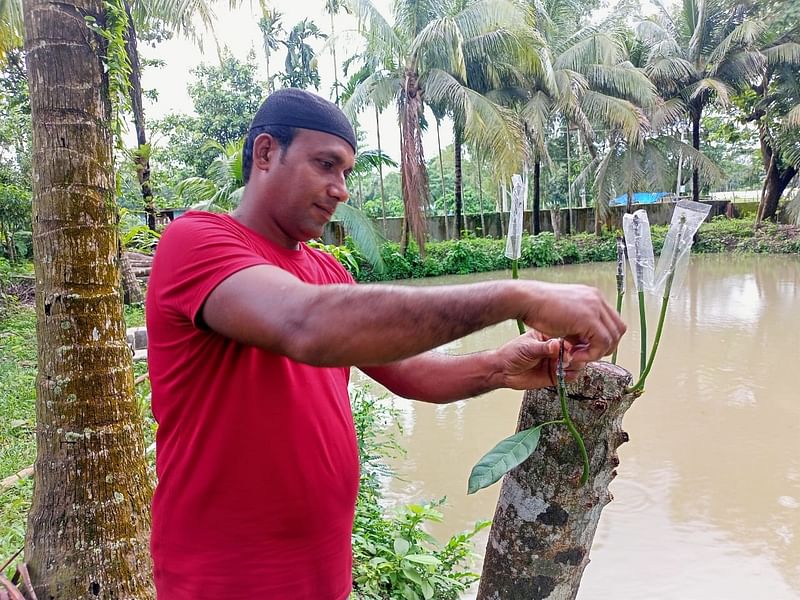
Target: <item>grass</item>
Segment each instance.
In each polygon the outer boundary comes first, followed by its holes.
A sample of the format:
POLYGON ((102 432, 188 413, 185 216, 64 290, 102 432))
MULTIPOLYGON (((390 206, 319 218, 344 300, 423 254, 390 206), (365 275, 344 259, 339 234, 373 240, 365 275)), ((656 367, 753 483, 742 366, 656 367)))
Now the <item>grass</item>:
MULTIPOLYGON (((5 306, 0 318, 0 480, 8 477, 33 464, 36 454, 35 431, 36 321, 34 307, 12 302, 5 306)), ((0 493, 0 567, 23 545, 26 518, 32 495, 33 480, 29 478, 0 493)), ((125 308, 125 319, 128 326, 144 326, 144 310, 140 305, 125 308)), ((146 371, 146 362, 137 362, 134 366, 134 372, 137 377, 146 371)), ((137 391, 143 396, 149 392, 149 386, 140 387, 137 391)), ((147 437, 150 444, 153 428, 149 428, 147 437)), ((10 576, 14 571, 10 566, 5 573, 10 576)))
MULTIPOLYGON (((6 309, 5 317, 0 322, 0 420, 0 479, 14 474, 33 463, 36 451, 34 434, 35 418, 35 377, 36 371, 35 314, 32 307, 13 305, 6 309)), ((18 484, 0 495, 0 566, 23 545, 25 521, 32 492, 32 482, 29 480, 18 484)))

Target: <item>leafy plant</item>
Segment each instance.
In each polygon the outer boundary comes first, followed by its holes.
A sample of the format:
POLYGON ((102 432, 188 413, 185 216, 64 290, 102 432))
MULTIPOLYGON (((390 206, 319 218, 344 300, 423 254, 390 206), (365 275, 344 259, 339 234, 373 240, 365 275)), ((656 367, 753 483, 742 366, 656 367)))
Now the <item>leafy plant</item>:
POLYGON ((472 541, 476 533, 489 525, 486 521, 477 522, 473 529, 452 537, 443 548, 423 529, 427 522, 440 522, 443 517, 439 509, 445 500, 407 505, 393 515, 384 515, 380 479, 390 474, 383 461, 384 457, 400 450, 388 428, 393 418, 391 410, 361 387, 353 391, 351 400, 358 441, 361 476, 353 533, 354 581, 353 600, 455 600, 477 579, 477 575, 466 569, 465 565, 473 558, 472 541))

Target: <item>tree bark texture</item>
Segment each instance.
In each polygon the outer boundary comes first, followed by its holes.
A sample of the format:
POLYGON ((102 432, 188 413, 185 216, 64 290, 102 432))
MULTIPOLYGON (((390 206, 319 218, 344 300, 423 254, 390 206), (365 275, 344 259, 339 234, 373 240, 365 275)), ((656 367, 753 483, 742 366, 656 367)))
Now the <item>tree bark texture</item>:
POLYGON ((147 600, 154 598, 148 542, 151 484, 146 467, 141 419, 134 395, 131 355, 126 343, 122 307, 112 151, 108 82, 100 56, 106 54, 102 39, 87 27, 84 17, 93 16, 101 27, 105 23, 101 0, 61 1, 27 0, 23 3, 33 128, 33 232, 36 291, 38 373, 36 382, 37 440, 34 493, 26 535, 25 554, 39 599, 46 600, 106 599, 147 600))
POLYGON ((403 195, 405 217, 409 231, 413 236, 419 248, 420 255, 424 256, 426 232, 425 211, 430 204, 427 168, 425 164, 420 123, 423 106, 422 90, 419 85, 417 71, 412 67, 408 67, 405 73, 403 101, 401 105, 401 183, 403 195))
MULTIPOLYGON (((700 131, 702 110, 699 106, 690 110, 692 122, 692 145, 695 150, 700 151, 700 131)), ((693 167, 692 176, 692 199, 695 203, 700 201, 700 190, 699 171, 697 167, 693 167)))
POLYGON ((770 136, 763 122, 759 129, 760 144, 765 173, 765 178, 762 189, 762 195, 757 215, 757 223, 766 219, 776 221, 779 202, 784 192, 798 172, 794 166, 783 161, 779 150, 772 145, 770 136))
POLYGON ((458 123, 454 123, 454 191, 455 213, 455 230, 454 235, 455 239, 460 239, 462 231, 464 227, 463 218, 462 171, 462 153, 463 133, 462 128, 458 123))
MULTIPOLYGON (((544 427, 538 448, 530 458, 507 474, 504 478, 486 550, 478 600, 571 600, 576 597, 583 572, 589 561, 589 552, 602 509, 612 499, 607 487, 616 474, 615 467, 620 463, 615 450, 629 438, 621 428, 622 417, 635 398, 625 390, 631 383, 631 375, 622 368, 606 363, 591 363, 580 380, 567 384, 570 415, 585 441, 591 467, 589 480, 584 486, 578 487, 582 466, 577 446, 563 425, 544 427)), ((556 388, 526 391, 520 413, 518 431, 562 417, 556 388)))

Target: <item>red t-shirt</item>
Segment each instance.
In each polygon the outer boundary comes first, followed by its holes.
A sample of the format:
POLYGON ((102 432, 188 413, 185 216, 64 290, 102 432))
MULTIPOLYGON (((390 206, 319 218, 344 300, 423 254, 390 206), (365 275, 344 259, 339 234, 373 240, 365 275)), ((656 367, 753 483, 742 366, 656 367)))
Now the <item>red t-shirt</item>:
MULTIPOLYGON (((342 600, 348 597, 352 581, 351 533, 359 475, 356 441, 347 389, 350 369, 312 367, 213 333, 198 322, 199 313, 210 292, 229 275, 253 265, 272 264, 311 284, 353 283, 352 279, 334 258, 303 245, 297 251, 275 245, 226 215, 191 212, 171 223, 159 243, 149 283, 146 312, 153 414, 158 422, 156 463, 159 482, 153 499, 151 549, 154 561, 154 576, 159 600, 197 600, 208 598, 275 600, 342 600)), ((270 310, 269 295, 265 295, 264 310, 270 310)))

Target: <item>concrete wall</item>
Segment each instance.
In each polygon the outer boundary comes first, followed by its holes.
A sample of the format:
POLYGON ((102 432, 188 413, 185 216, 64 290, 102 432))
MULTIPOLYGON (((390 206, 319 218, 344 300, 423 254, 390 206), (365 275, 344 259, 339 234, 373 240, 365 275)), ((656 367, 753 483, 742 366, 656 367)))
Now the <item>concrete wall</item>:
MULTIPOLYGON (((478 236, 485 237, 501 238, 505 236, 509 215, 505 213, 484 213, 484 221, 486 232, 482 231, 481 215, 466 215, 464 228, 478 236)), ((594 232, 594 208, 577 208, 560 211, 560 233, 594 232)), ((756 213, 758 202, 733 204, 728 201, 710 201, 711 209, 708 219, 720 215, 735 217, 756 213)), ((669 223, 673 210, 673 203, 658 203, 647 205, 635 205, 634 208, 646 208, 650 225, 664 225, 669 223)), ((439 241, 446 239, 444 217, 436 216, 427 218, 428 240, 439 241)), ((333 221, 326 226, 323 236, 323 242, 330 244, 343 244, 344 234, 340 222, 333 221)), ((399 242, 401 238, 403 219, 398 216, 386 219, 386 238, 392 241, 399 242)), ((612 216, 608 224, 621 228, 622 217, 625 213, 625 207, 610 207, 612 216)), ((554 231, 550 211, 540 211, 540 223, 543 231, 554 231)), ((524 226, 526 232, 532 233, 531 211, 524 211, 524 226)), ((454 224, 454 216, 447 219, 451 240, 454 224)), ((373 220, 378 231, 383 233, 383 223, 381 219, 373 220)))

